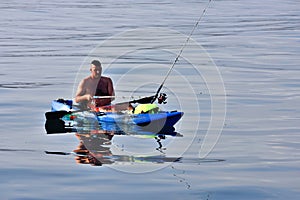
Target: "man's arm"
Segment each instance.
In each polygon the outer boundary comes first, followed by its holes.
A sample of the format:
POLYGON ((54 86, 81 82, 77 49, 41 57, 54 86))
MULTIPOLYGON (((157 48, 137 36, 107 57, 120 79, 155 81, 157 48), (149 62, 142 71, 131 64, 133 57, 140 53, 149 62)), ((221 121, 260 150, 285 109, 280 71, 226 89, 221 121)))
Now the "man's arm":
POLYGON ((90 94, 85 94, 86 91, 85 86, 85 82, 83 79, 78 86, 75 98, 75 102, 77 103, 85 101, 90 101, 92 98, 90 94))

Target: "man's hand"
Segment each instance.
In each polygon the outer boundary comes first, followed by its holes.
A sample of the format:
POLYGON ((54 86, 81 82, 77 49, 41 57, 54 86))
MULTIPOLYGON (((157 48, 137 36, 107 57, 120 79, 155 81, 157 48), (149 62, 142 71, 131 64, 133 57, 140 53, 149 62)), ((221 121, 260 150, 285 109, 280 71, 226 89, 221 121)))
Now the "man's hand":
POLYGON ((89 95, 91 94, 86 94, 85 96, 84 94, 84 99, 88 101, 92 101, 93 100, 93 96, 89 95))

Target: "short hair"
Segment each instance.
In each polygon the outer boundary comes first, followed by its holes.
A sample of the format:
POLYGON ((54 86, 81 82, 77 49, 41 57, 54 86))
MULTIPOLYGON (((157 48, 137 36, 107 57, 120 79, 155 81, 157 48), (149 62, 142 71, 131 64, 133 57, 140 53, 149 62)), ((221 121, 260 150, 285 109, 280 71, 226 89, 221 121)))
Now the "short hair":
POLYGON ((97 67, 101 67, 101 64, 99 60, 94 60, 90 63, 96 66, 97 67))

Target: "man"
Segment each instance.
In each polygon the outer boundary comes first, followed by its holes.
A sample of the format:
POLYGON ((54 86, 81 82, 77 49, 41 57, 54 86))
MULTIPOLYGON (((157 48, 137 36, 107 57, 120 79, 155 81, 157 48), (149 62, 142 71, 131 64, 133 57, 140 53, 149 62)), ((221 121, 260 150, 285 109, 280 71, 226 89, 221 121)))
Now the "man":
POLYGON ((114 98, 97 98, 95 99, 92 97, 97 96, 115 96, 112 80, 108 77, 101 76, 102 72, 102 67, 100 61, 96 60, 92 60, 90 70, 91 74, 89 76, 85 78, 79 83, 75 98, 75 102, 80 104, 86 107, 90 107, 93 104, 98 107, 110 104, 111 102, 114 98))

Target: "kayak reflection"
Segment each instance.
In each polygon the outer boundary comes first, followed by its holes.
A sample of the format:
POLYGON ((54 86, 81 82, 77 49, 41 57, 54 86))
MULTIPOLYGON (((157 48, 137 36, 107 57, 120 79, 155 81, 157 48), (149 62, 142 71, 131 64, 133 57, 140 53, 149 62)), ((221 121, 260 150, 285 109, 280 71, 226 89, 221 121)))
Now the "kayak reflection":
MULTIPOLYGON (((80 142, 77 148, 73 152, 75 159, 78 164, 89 164, 95 166, 101 166, 105 164, 122 163, 134 163, 138 162, 139 163, 143 162, 154 163, 177 162, 180 161, 181 157, 166 157, 164 153, 163 154, 163 149, 166 149, 162 145, 161 140, 165 139, 166 135, 156 135, 154 138, 158 144, 157 150, 159 154, 154 155, 140 156, 121 154, 123 155, 117 155, 113 153, 111 149, 112 145, 112 138, 116 135, 120 135, 123 133, 101 130, 94 130, 87 133, 76 133, 76 137, 78 138, 80 142)), ((128 136, 123 137, 129 137, 128 136)))
POLYGON ((182 135, 176 132, 174 127, 170 127, 158 130, 150 126, 141 126, 123 123, 100 123, 94 113, 87 112, 76 113, 76 116, 73 120, 71 126, 75 133, 76 138, 79 140, 79 144, 76 149, 69 153, 63 152, 52 152, 46 151, 47 154, 65 155, 69 155, 71 154, 75 156, 76 163, 81 164, 89 164, 93 166, 98 166, 114 164, 137 163, 156 163, 177 162, 181 160, 181 157, 167 157, 164 151, 167 149, 163 144, 166 139, 177 137, 183 137, 182 135), (115 140, 125 142, 120 145, 115 144, 115 140), (130 150, 124 148, 124 144, 130 150))
MULTIPOLYGON (((182 137, 182 135, 174 131, 174 128, 157 132, 158 131, 151 131, 143 127, 123 124, 109 123, 99 124, 94 115, 85 114, 83 117, 76 118, 76 127, 77 131, 76 136, 80 142, 77 148, 73 152, 76 157, 76 162, 80 164, 90 164, 94 166, 100 166, 105 164, 122 163, 146 162, 155 163, 175 162, 180 160, 180 157, 166 157, 164 153, 166 149, 163 145, 162 140, 164 140, 168 137, 182 137), (112 149, 116 149, 116 145, 112 141, 114 137, 125 139, 139 138, 144 139, 151 139, 155 145, 156 144, 151 154, 141 155, 145 149, 139 149, 138 156, 134 153, 125 151, 122 147, 117 151, 113 151, 112 149)), ((136 144, 131 140, 127 146, 133 147, 136 144)), ((141 140, 140 143, 146 142, 145 140, 141 140)))

